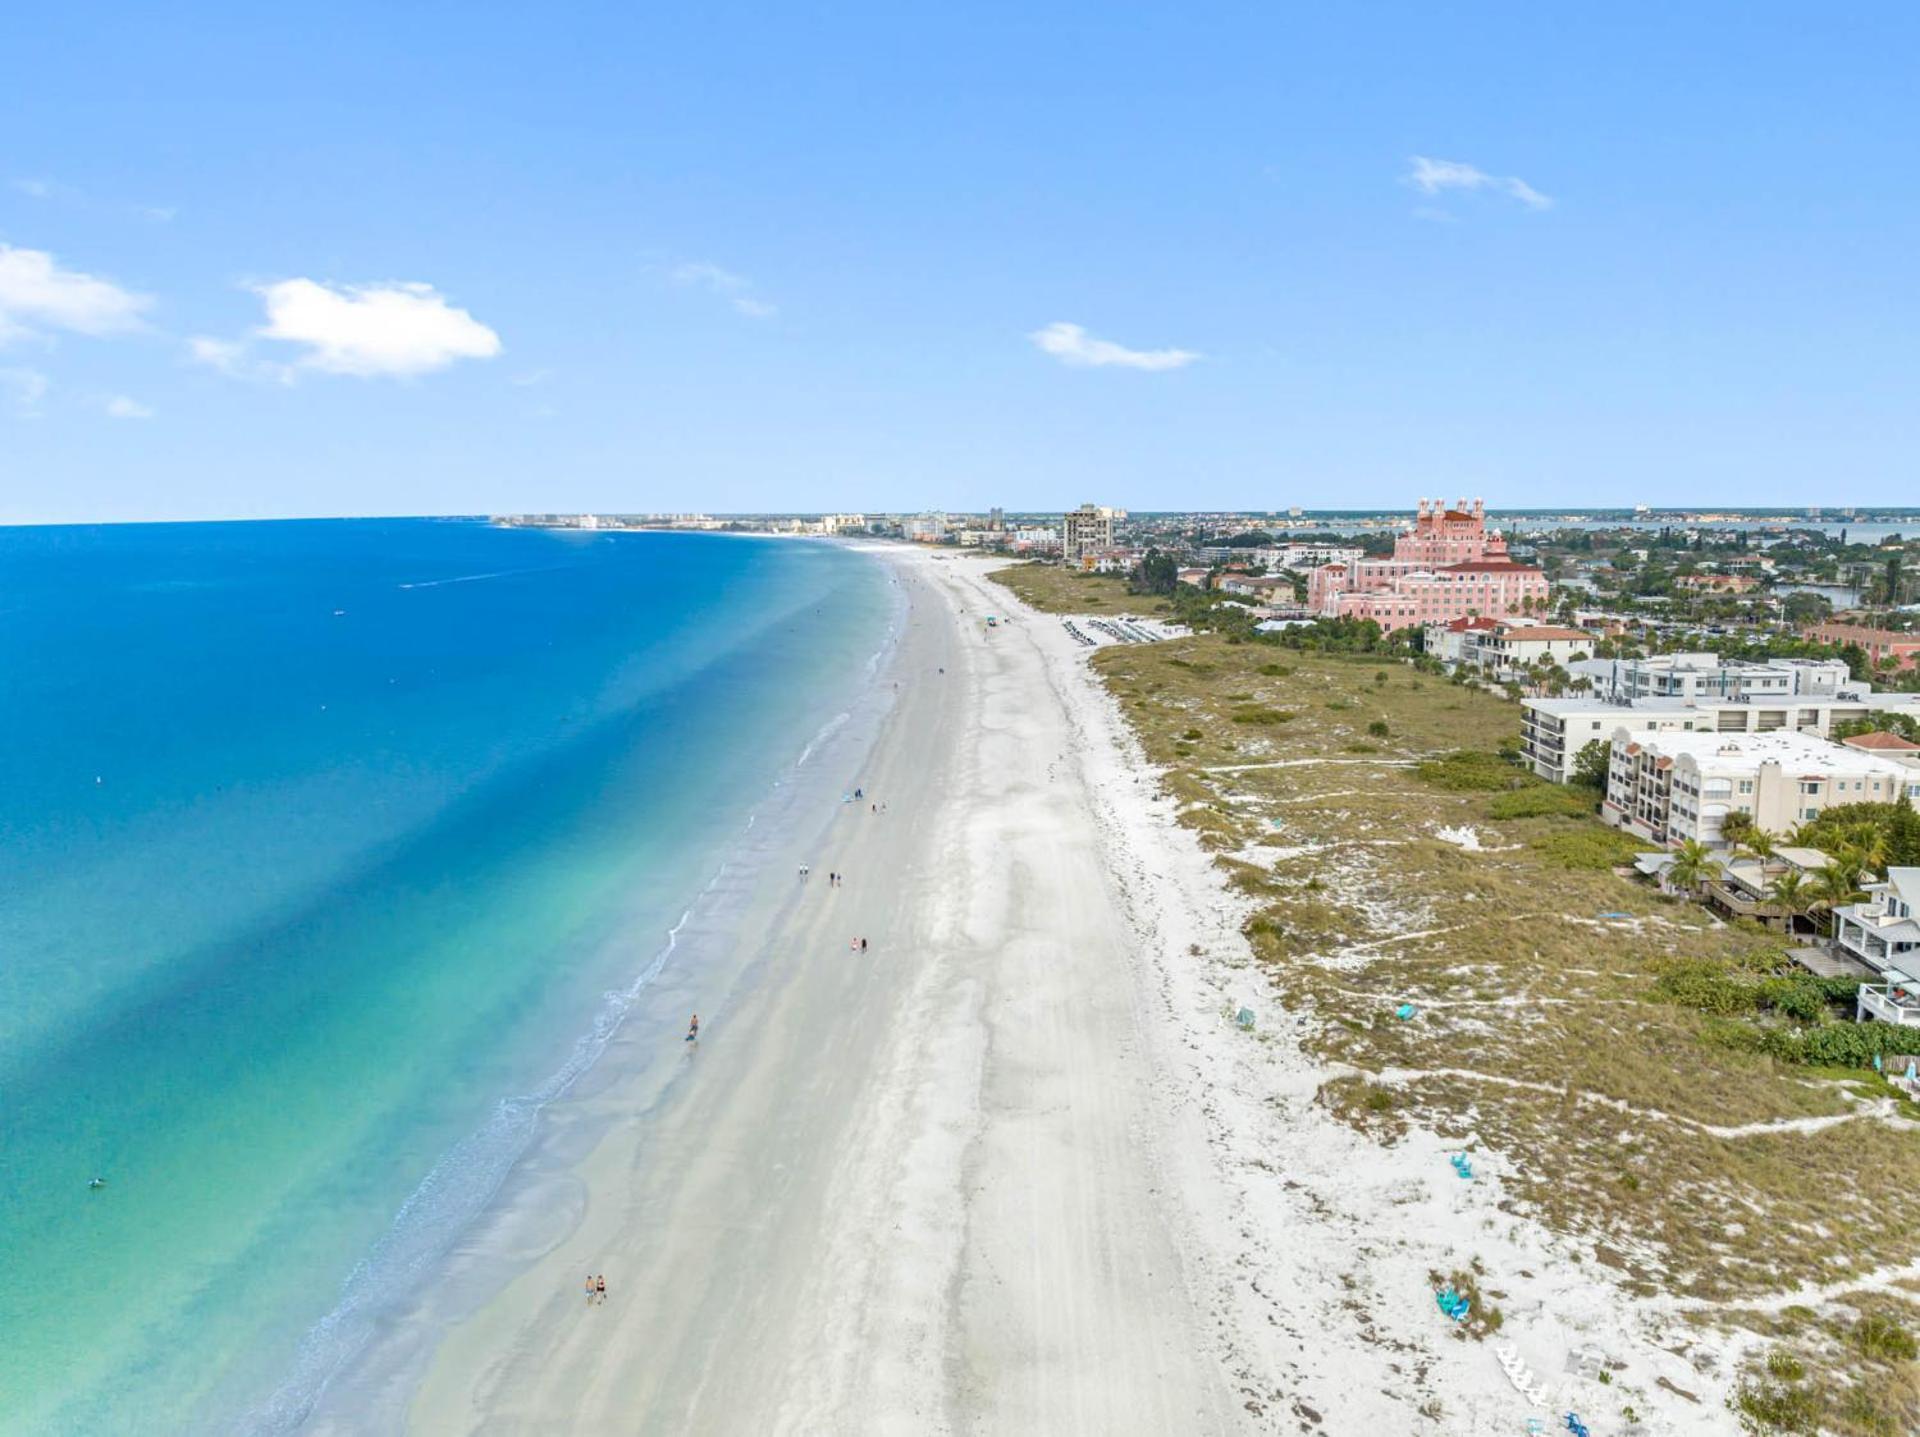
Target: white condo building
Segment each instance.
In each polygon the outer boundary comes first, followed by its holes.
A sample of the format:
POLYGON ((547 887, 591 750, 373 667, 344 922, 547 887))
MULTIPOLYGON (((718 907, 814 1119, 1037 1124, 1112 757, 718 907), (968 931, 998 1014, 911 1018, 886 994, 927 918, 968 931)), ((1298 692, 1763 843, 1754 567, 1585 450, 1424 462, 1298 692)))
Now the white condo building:
POLYGON ((1839 804, 1920 800, 1920 772, 1888 759, 1797 733, 1658 732, 1620 726, 1612 733, 1606 795, 1601 811, 1604 821, 1657 843, 1674 846, 1691 839, 1711 846, 1722 844, 1721 821, 1730 813, 1747 812, 1760 830, 1781 835, 1839 804))

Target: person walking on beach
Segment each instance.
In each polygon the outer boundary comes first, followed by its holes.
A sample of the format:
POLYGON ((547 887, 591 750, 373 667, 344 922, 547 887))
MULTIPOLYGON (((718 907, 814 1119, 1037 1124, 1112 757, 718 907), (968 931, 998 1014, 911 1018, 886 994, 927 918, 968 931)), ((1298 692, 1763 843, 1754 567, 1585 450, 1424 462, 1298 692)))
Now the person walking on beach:
POLYGON ((600 1275, 595 1281, 595 1295, 598 1302, 604 1304, 607 1293, 605 1275, 600 1275))
POLYGON ((588 1275, 585 1281, 585 1287, 586 1301, 588 1305, 594 1305, 596 1294, 596 1287, 593 1275, 588 1275))
POLYGON ((860 950, 863 954, 867 952, 868 948, 868 940, 863 936, 859 941, 859 946, 860 950))
POLYGON ((692 1016, 688 1032, 684 1041, 691 1043, 697 1042, 699 1031, 699 1021, 697 1013, 692 1016))

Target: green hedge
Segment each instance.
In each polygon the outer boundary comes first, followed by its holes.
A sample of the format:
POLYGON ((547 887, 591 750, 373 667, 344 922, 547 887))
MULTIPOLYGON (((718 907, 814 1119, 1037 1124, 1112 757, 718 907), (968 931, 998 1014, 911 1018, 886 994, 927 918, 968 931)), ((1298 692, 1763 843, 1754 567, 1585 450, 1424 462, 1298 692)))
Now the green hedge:
POLYGON ((1524 786, 1526 779, 1513 765, 1496 754, 1473 750, 1457 750, 1420 763, 1414 771, 1420 780, 1440 789, 1457 792, 1485 791, 1496 792, 1524 786))

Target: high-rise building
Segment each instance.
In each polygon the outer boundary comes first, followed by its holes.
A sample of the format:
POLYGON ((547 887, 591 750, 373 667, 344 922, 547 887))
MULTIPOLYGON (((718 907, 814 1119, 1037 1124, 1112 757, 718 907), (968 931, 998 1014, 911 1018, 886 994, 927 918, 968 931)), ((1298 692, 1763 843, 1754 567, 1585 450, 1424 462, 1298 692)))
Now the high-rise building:
POLYGON ((987 528, 991 532, 998 533, 1004 531, 1004 509, 996 506, 990 509, 987 528))
POLYGON ((1085 557, 1114 547, 1114 519, 1124 516, 1124 511, 1086 503, 1063 516, 1062 537, 1062 556, 1067 564, 1079 564, 1085 557))

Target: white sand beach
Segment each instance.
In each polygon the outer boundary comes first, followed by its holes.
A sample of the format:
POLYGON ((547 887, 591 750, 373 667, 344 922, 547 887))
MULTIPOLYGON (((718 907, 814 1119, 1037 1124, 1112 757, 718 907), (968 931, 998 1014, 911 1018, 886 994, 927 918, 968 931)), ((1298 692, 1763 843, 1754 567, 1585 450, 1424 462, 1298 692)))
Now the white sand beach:
POLYGON ((672 1029, 622 1033, 622 1046, 662 1053, 559 1105, 550 1121, 597 1134, 591 1145, 524 1177, 520 1199, 475 1237, 463 1257, 511 1247, 518 1274, 481 1292, 456 1253, 449 1282, 461 1304, 423 1303, 382 1339, 410 1354, 380 1392, 322 1404, 310 1430, 367 1431, 365 1399, 424 1433, 941 1433, 1513 1432, 1572 1408, 1614 1418, 1601 1365, 1630 1363, 1642 1433, 1735 1431, 1702 1380, 1652 1314, 1622 1306, 1606 1276, 1501 1207, 1498 1159, 1471 1184, 1458 1181, 1438 1140, 1416 1134, 1384 1150, 1329 1118, 1312 1101, 1326 1073, 1302 1058, 1240 939, 1241 908, 1164 797, 1060 621, 1028 611, 985 577, 986 561, 886 550, 913 605, 884 683, 902 686, 850 804, 835 804, 778 880, 755 898, 741 941, 758 946, 761 979, 706 1018, 697 1051, 672 1029), (1478 1255, 1497 1260, 1509 1338, 1534 1396, 1521 1395, 1490 1344, 1463 1342, 1435 1308, 1430 1277, 1478 1255), (609 1300, 587 1304, 583 1277, 605 1273, 609 1300), (1243 1003, 1258 1015, 1251 1034, 1225 1016, 1243 1003), (663 1091, 658 1064, 686 1065, 663 1091))

